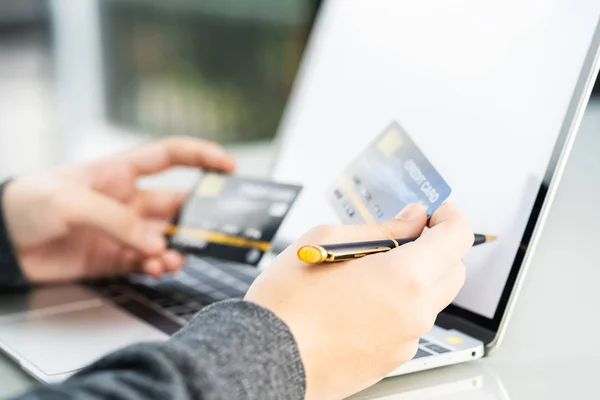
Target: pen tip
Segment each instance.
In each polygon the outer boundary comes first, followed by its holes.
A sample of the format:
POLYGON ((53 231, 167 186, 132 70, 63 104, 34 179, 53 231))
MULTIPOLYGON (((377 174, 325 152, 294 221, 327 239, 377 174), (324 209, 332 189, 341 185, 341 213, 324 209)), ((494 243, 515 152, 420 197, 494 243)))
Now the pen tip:
POLYGON ((485 235, 486 242, 496 241, 495 240, 497 239, 497 236, 491 235, 485 235))

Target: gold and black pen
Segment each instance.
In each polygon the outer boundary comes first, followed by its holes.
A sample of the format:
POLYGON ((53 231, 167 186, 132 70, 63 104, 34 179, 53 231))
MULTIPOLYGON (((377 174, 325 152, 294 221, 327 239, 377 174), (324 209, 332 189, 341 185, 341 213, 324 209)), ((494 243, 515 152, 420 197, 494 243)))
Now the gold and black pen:
MULTIPOLYGON (((327 263, 345 261, 363 257, 372 254, 385 252, 402 245, 416 240, 418 237, 411 238, 378 240, 374 241, 343 243, 338 244, 316 245, 309 245, 301 247, 297 253, 299 259, 310 264, 327 263)), ((493 241, 497 238, 491 235, 475 234, 473 246, 493 241)))

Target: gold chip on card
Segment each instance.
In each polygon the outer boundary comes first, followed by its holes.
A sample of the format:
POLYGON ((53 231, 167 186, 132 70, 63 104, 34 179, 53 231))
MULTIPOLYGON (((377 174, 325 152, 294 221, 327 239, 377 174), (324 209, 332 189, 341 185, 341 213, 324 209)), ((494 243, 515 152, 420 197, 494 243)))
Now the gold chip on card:
POLYGON ((402 144, 402 138, 399 132, 393 125, 381 138, 378 142, 378 147, 382 153, 383 153, 387 156, 391 156, 402 144))
POLYGON ((211 173, 207 173, 202 180, 198 186, 196 193, 198 197, 215 197, 219 195, 224 187, 227 180, 227 176, 211 173))

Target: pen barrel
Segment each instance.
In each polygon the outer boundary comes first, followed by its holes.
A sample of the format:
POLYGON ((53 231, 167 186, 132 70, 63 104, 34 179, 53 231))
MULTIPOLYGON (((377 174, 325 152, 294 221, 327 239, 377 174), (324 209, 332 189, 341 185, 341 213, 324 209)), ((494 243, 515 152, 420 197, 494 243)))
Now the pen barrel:
MULTIPOLYGON (((396 248, 396 243, 392 240, 387 239, 385 240, 367 241, 363 242, 343 243, 337 244, 321 245, 321 247, 330 252, 340 252, 354 250, 367 250, 386 247, 389 248, 396 248)), ((407 243, 411 242, 417 239, 416 237, 414 238, 396 239, 397 244, 400 246, 407 243)))

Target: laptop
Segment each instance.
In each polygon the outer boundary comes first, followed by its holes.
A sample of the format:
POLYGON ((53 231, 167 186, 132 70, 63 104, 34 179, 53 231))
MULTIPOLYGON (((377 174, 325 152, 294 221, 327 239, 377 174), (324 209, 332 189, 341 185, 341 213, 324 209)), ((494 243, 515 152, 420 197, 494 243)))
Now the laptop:
POLYGON ((277 234, 275 247, 262 260, 259 268, 214 259, 189 256, 181 272, 156 280, 143 276, 3 293, 0 297, 0 349, 41 382, 59 382, 105 354, 139 341, 165 340, 206 305, 229 298, 241 298, 255 278, 283 248, 312 226, 337 220, 324 199, 325 188, 350 159, 392 119, 398 119, 453 187, 452 201, 467 214, 475 230, 498 235, 498 241, 471 251, 465 258, 467 282, 455 301, 439 315, 434 329, 422 338, 415 357, 389 375, 395 376, 486 357, 499 347, 550 207, 598 70, 600 4, 592 1, 510 1, 497 4, 468 0, 455 2, 391 0, 363 1, 334 0, 323 3, 278 133, 272 179, 303 184, 305 188, 277 234))

